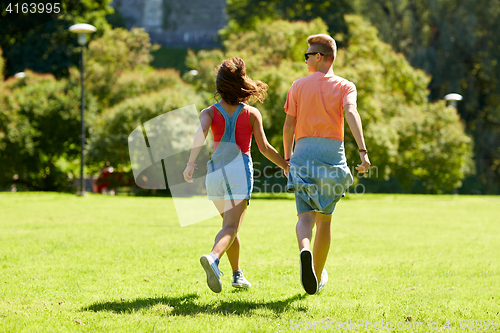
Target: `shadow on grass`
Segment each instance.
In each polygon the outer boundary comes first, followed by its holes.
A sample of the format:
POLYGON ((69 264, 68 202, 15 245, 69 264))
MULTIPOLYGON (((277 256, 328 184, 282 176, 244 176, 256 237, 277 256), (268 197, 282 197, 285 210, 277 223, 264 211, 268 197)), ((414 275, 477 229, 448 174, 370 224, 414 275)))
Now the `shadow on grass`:
MULTIPOLYGON (((122 314, 127 314, 154 307, 163 315, 173 315, 190 316, 203 313, 212 314, 241 315, 248 315, 257 309, 267 309, 272 311, 276 314, 280 314, 290 309, 291 303, 297 300, 301 300, 305 298, 306 294, 300 294, 281 300, 265 302, 253 301, 243 301, 239 300, 233 301, 217 301, 211 304, 199 304, 195 301, 200 297, 196 294, 192 293, 181 297, 170 297, 140 298, 133 300, 106 302, 102 302, 96 303, 82 309, 82 311, 88 311, 97 312, 104 311, 122 314)), ((293 308, 297 311, 308 311, 305 307, 293 308)))

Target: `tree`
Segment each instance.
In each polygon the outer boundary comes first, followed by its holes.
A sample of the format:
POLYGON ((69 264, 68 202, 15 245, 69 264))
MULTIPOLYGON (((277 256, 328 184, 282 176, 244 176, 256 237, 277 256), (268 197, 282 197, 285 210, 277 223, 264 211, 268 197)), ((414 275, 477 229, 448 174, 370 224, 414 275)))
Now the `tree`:
POLYGON ((76 40, 76 36, 67 30, 74 23, 86 23, 93 24, 98 29, 94 37, 98 37, 110 27, 105 18, 107 14, 113 13, 113 9, 110 5, 111 0, 83 0, 79 1, 71 0, 64 0, 62 3, 61 14, 57 15, 27 14, 12 15, 5 11, 8 2, 3 2, 0 6, 2 18, 0 22, 0 32, 2 36, 0 40, 0 46, 4 51, 6 62, 5 76, 9 77, 20 71, 28 69, 41 73, 53 73, 56 77, 67 76, 69 67, 77 65, 79 60, 78 53, 79 49, 76 40))
MULTIPOLYGON (((72 68, 70 78, 57 80, 52 74, 39 74, 26 70, 26 77, 19 79, 11 78, 6 81, 0 81, 0 188, 5 188, 13 184, 19 188, 43 190, 71 190, 70 179, 78 172, 80 149, 80 76, 76 68, 72 68)), ((111 160, 116 168, 129 163, 126 146, 128 141, 120 142, 121 133, 109 129, 109 113, 114 114, 112 106, 129 103, 131 99, 144 94, 149 95, 140 101, 142 106, 136 108, 145 116, 170 108, 174 109, 197 101, 197 95, 180 78, 178 72, 171 70, 153 71, 149 66, 151 59, 150 51, 154 48, 150 43, 148 34, 142 29, 134 29, 130 32, 122 28, 103 33, 102 37, 90 42, 87 58, 89 58, 85 107, 86 136, 89 149, 85 152, 87 173, 96 172, 111 160), (155 97, 149 94, 156 91, 164 91, 155 97), (112 146, 104 145, 108 142, 113 142, 112 146), (97 134, 99 139, 93 141, 97 134), (152 109, 146 112, 147 106, 152 109), (114 150, 126 147, 120 151, 114 150)), ((128 123, 115 124, 118 128, 132 126, 128 123)), ((134 125, 136 119, 131 119, 134 125)))
MULTIPOLYGON (((136 127, 162 114, 194 103, 200 110, 203 105, 203 99, 192 87, 182 82, 177 73, 179 83, 155 92, 146 93, 133 98, 129 98, 102 113, 90 134, 89 143, 86 153, 88 157, 87 162, 91 172, 96 172, 107 165, 111 165, 121 171, 127 172, 131 171, 130 157, 128 151, 128 137, 136 127)), ((184 133, 179 138, 190 150, 191 144, 191 138, 184 133)), ((176 129, 170 128, 178 131, 182 129, 182 125, 177 124, 176 129)))
MULTIPOLYGON (((360 17, 346 15, 345 19, 348 25, 349 35, 340 37, 349 41, 345 49, 339 51, 334 67, 335 73, 354 82, 358 89, 358 108, 363 120, 367 144, 370 148, 372 163, 377 169, 379 178, 397 177, 409 192, 416 179, 425 182, 425 191, 434 193, 452 189, 459 186, 461 180, 470 169, 470 153, 471 141, 465 134, 455 111, 441 103, 430 104, 427 99, 429 78, 423 71, 412 68, 403 55, 395 53, 389 46, 378 39, 376 30, 360 17)), ((285 115, 283 109, 287 91, 294 80, 308 73, 303 61, 303 54, 307 48, 306 39, 308 35, 327 32, 327 28, 321 20, 315 20, 309 23, 278 21, 258 26, 252 31, 228 33, 223 41, 225 50, 205 51, 198 54, 190 53, 186 64, 204 74, 194 77, 185 76, 200 89, 214 89, 214 75, 209 75, 222 59, 232 56, 240 56, 246 61, 249 77, 262 80, 269 85, 269 97, 263 104, 257 106, 263 114, 265 128, 272 144, 282 151, 282 128, 285 115)), ((352 163, 356 162, 357 148, 347 128, 345 139, 347 157, 354 157, 352 163)), ((258 161, 260 154, 253 154, 258 161)))
MULTIPOLYGON (((121 28, 104 31, 103 36, 90 42, 86 56, 87 62, 85 69, 87 88, 90 93, 97 97, 102 107, 108 107, 112 98, 111 93, 116 82, 122 73, 134 71, 145 73, 148 71, 148 67, 153 58, 151 52, 159 48, 157 45, 152 45, 148 33, 142 28, 134 28, 129 31, 121 28)), ((78 82, 80 75, 77 69, 73 68, 71 72, 72 81, 78 82)))
POLYGON ((500 65, 498 61, 500 54, 498 47, 500 31, 500 3, 487 1, 425 0, 380 0, 372 2, 361 2, 357 10, 365 15, 381 31, 381 38, 392 45, 394 49, 405 54, 413 66, 423 69, 433 77, 429 85, 431 100, 438 100, 448 93, 456 91, 465 97, 458 105, 458 111, 466 126, 466 131, 474 137, 474 149, 477 174, 466 180, 463 191, 475 193, 500 193, 500 152, 497 148, 500 144, 500 86, 498 82, 500 75, 500 65))
POLYGON ((344 15, 353 12, 352 2, 344 0, 333 0, 329 1, 319 0, 277 0, 261 1, 257 2, 249 0, 228 0, 226 10, 228 15, 229 21, 228 25, 232 31, 238 30, 242 31, 256 28, 261 21, 267 24, 275 20, 280 19, 294 21, 302 20, 309 21, 320 17, 327 25, 329 30, 334 34, 347 32, 347 26, 344 19, 344 15))
MULTIPOLYGON (((5 188, 12 184, 20 188, 53 191, 71 191, 70 180, 75 170, 71 169, 71 164, 79 155, 79 135, 80 131, 79 110, 79 99, 80 93, 78 87, 73 86, 65 80, 56 81, 52 75, 40 75, 27 70, 25 79, 11 79, 4 83, 0 96, 0 188, 5 188)), ((87 96, 86 101, 87 122, 91 123, 96 110, 96 102, 91 96, 87 96)))

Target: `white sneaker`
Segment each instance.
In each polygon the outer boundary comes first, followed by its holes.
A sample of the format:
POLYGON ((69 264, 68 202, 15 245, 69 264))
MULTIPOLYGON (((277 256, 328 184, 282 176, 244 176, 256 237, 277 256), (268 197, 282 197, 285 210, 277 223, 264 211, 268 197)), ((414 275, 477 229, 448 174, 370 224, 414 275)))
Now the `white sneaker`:
POLYGON ((251 287, 251 283, 246 280, 246 279, 243 275, 242 271, 237 271, 239 272, 233 272, 232 282, 232 286, 236 288, 249 288, 251 287))
POLYGON ((304 289, 308 294, 312 295, 316 293, 318 289, 318 284, 316 276, 314 270, 313 265, 312 254, 310 250, 305 248, 301 250, 300 255, 301 277, 301 281, 304 289))
POLYGON ((220 293, 222 289, 222 286, 221 282, 220 277, 225 275, 218 269, 218 264, 211 255, 205 255, 200 258, 200 262, 206 273, 207 277, 207 284, 212 291, 216 293, 220 293))
POLYGON ((323 269, 321 276, 321 281, 319 283, 318 289, 317 293, 319 293, 326 284, 328 281, 328 274, 326 270, 327 269, 323 269))

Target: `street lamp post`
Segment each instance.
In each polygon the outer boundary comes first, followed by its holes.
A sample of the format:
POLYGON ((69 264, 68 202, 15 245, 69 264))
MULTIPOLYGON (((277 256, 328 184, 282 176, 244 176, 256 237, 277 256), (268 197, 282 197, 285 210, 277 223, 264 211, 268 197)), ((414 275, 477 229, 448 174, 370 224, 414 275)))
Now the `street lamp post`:
POLYGON ((80 195, 85 195, 84 174, 84 152, 85 140, 84 117, 84 59, 83 54, 84 50, 84 46, 87 42, 87 34, 93 33, 97 30, 94 26, 87 24, 82 23, 73 25, 69 28, 69 31, 78 34, 78 43, 80 44, 81 48, 80 75, 81 73, 81 168, 80 172, 81 188, 80 195))
MULTIPOLYGON (((461 95, 457 93, 450 93, 444 96, 444 98, 445 101, 450 101, 450 106, 451 106, 456 110, 454 111, 458 111, 458 104, 457 102, 462 100, 463 99, 462 95, 461 95)), ((455 187, 454 190, 454 194, 457 195, 458 195, 458 188, 455 187)))

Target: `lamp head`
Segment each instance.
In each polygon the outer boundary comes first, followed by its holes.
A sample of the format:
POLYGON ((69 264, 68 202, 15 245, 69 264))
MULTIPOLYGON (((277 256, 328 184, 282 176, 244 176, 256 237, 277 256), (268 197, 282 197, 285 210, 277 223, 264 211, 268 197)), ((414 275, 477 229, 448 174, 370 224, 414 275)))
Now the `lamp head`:
POLYGON ((462 100, 463 98, 460 94, 456 93, 449 93, 451 94, 447 94, 444 98, 445 101, 450 101, 450 105, 455 108, 457 108, 457 102, 462 100))
POLYGON ((456 93, 449 93, 451 94, 447 94, 444 98, 444 100, 449 101, 461 101, 463 98, 460 94, 456 93))
POLYGON ((69 29, 70 32, 77 33, 78 35, 78 43, 82 46, 86 44, 87 40, 87 34, 94 33, 97 29, 93 26, 89 24, 81 23, 80 24, 76 24, 71 26, 69 29))

